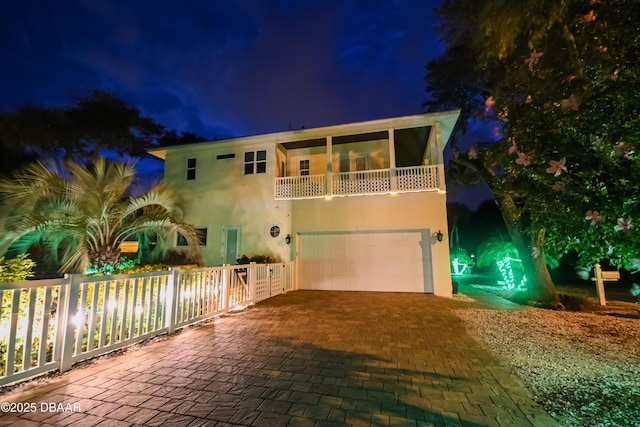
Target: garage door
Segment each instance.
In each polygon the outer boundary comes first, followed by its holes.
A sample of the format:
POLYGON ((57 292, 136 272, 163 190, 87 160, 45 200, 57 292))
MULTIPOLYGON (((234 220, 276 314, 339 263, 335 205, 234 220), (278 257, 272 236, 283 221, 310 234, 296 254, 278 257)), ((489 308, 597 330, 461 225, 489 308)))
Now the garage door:
POLYGON ((403 292, 433 292, 430 253, 430 235, 428 230, 404 230, 402 231, 364 232, 302 233, 299 237, 298 265, 299 269, 299 289, 360 291, 403 292))

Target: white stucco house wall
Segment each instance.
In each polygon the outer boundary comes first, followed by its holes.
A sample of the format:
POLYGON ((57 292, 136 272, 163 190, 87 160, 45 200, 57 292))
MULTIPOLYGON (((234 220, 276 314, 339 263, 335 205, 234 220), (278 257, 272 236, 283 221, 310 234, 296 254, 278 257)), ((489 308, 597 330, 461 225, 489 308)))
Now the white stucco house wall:
MULTIPOLYGON (((185 220, 201 230, 205 238, 201 249, 206 266, 234 264, 243 255, 271 255, 285 261, 295 261, 298 289, 413 292, 450 296, 452 292, 449 258, 443 152, 459 117, 459 111, 447 111, 323 127, 288 131, 153 149, 149 152, 165 161, 164 180, 183 197, 185 220)), ((177 237, 175 243, 178 250, 181 242, 177 237)))

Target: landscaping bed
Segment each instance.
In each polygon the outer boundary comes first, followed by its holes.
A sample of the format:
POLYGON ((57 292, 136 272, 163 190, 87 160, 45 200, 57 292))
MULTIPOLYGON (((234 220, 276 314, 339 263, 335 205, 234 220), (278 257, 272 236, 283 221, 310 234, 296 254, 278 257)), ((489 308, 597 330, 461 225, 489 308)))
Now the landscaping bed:
POLYGON ((609 302, 606 308, 600 308, 594 300, 578 298, 584 311, 564 311, 524 306, 519 310, 512 311, 474 308, 454 310, 456 314, 473 334, 484 342, 489 351, 508 364, 513 373, 523 380, 532 393, 533 398, 563 426, 640 426, 640 319, 638 315, 639 306, 631 303, 609 302))

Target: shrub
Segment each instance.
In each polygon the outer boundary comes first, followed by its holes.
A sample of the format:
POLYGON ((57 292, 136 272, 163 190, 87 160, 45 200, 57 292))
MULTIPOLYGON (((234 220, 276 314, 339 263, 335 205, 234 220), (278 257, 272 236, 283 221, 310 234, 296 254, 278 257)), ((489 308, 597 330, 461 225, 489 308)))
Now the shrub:
POLYGON ((268 264, 281 262, 279 258, 268 255, 252 255, 250 256, 242 255, 242 257, 237 260, 237 264, 249 264, 252 262, 259 264, 268 264))
POLYGON ((201 268, 204 264, 202 258, 200 254, 195 255, 191 253, 183 251, 177 250, 169 250, 165 256, 162 260, 162 264, 177 266, 192 265, 196 265, 201 268))
POLYGON ((22 281, 34 276, 33 270, 36 266, 35 262, 28 258, 28 254, 23 254, 11 259, 7 260, 3 257, 0 257, 0 283, 7 282, 13 282, 22 281))

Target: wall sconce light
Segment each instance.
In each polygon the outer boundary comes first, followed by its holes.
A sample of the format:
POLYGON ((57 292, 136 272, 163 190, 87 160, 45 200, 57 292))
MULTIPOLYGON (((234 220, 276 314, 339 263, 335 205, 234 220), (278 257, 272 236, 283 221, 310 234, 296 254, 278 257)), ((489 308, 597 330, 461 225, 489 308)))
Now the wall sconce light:
POLYGON ((288 246, 291 242, 291 235, 289 234, 287 234, 285 238, 285 242, 288 246))
POLYGON ((442 232, 440 230, 436 233, 436 237, 438 242, 442 242, 444 236, 442 232))

